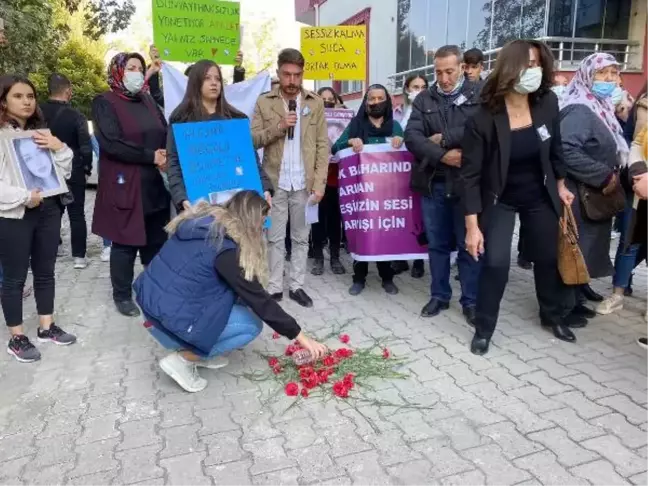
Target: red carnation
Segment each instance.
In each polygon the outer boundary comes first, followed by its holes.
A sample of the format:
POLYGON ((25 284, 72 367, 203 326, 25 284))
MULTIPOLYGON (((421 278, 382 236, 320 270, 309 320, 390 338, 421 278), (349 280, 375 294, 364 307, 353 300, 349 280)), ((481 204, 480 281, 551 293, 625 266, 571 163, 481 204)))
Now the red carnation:
POLYGON ((320 371, 318 374, 318 377, 319 383, 327 383, 330 373, 325 370, 324 371, 320 371))
POLYGON ((383 353, 382 355, 383 359, 387 359, 390 358, 390 352, 386 347, 384 350, 383 348, 383 353))
POLYGON ((308 398, 309 394, 308 390, 306 388, 302 388, 300 393, 303 398, 308 398))
POLYGON ((286 347, 285 354, 287 356, 291 356, 299 349, 294 345, 291 344, 286 347))
POLYGON ((276 339, 275 340, 280 338, 280 334, 279 333, 275 331, 272 335, 272 339, 276 339))
POLYGON ((293 382, 291 382, 287 384, 286 383, 285 390, 286 395, 291 396, 297 396, 299 393, 299 385, 293 382))
POLYGON ((343 334, 339 336, 339 340, 343 343, 345 344, 349 343, 350 339, 350 336, 347 334, 343 334))
POLYGON ((268 359, 268 363, 270 367, 274 367, 278 365, 279 364, 279 360, 275 357, 272 357, 268 359))
POLYGON ((336 396, 342 398, 347 398, 348 396, 349 388, 341 381, 337 381, 333 386, 333 391, 336 396))
POLYGON ((335 355, 337 358, 348 359, 346 358, 351 358, 353 354, 353 351, 347 348, 341 348, 335 351, 335 355))
POLYGON ((352 373, 348 373, 344 376, 343 381, 344 385, 348 388, 350 389, 354 387, 354 383, 353 378, 354 380, 354 374, 352 373))
POLYGON ((280 374, 283 370, 283 368, 280 368, 282 367, 278 365, 273 368, 273 373, 276 375, 280 374))
POLYGON ((327 356, 322 360, 322 364, 325 366, 330 367, 335 365, 336 364, 336 360, 334 356, 330 355, 328 356, 327 356))
POLYGON ((316 388, 319 384, 319 378, 317 374, 313 374, 308 377, 301 380, 301 384, 308 389, 316 388))
POLYGON ((305 379, 310 377, 315 373, 313 368, 311 367, 313 366, 305 366, 299 369, 300 380, 301 379, 305 379))

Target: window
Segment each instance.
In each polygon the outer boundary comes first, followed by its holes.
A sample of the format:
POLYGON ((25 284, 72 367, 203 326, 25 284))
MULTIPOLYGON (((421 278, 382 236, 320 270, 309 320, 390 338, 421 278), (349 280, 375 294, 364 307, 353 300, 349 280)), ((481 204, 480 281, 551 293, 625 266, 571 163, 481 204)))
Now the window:
POLYGON ((467 48, 475 47, 485 51, 490 49, 491 17, 492 0, 471 0, 469 4, 468 15, 467 35, 466 44, 467 48))
POLYGON ((595 39, 605 38, 610 39, 627 39, 629 30, 632 2, 628 0, 550 0, 550 11, 548 27, 548 35, 560 37, 575 37, 595 39))
POLYGON ((341 81, 339 90, 339 94, 346 94, 359 92, 363 92, 364 82, 362 81, 341 81))

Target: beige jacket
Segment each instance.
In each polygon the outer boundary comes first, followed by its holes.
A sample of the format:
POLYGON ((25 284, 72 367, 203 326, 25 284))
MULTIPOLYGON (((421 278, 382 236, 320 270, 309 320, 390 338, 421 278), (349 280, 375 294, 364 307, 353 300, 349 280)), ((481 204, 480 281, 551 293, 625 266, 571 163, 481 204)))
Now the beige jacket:
MULTIPOLYGON (((308 192, 316 191, 323 194, 325 190, 330 152, 326 121, 323 103, 320 97, 313 92, 302 90, 300 130, 302 157, 306 179, 306 188, 308 192)), ((279 175, 284 152, 284 147, 286 132, 279 129, 279 123, 286 114, 284 103, 279 93, 280 86, 276 86, 273 90, 261 95, 257 101, 251 125, 252 136, 255 149, 263 148, 263 160, 262 164, 274 187, 278 188, 279 175)))
MULTIPOLYGON (((15 219, 22 219, 25 212, 26 205, 30 198, 30 191, 18 186, 12 185, 12 169, 6 151, 0 146, 0 218, 15 219)), ((55 163, 61 170, 65 179, 69 178, 72 168, 73 152, 66 144, 62 149, 56 152, 52 152, 52 157, 55 163)), ((16 130, 10 127, 0 128, 0 133, 5 133, 16 130)))
POLYGON ((633 135, 633 140, 637 138, 643 127, 647 125, 648 119, 648 96, 644 94, 642 97, 637 100, 636 105, 636 116, 635 129, 633 135))

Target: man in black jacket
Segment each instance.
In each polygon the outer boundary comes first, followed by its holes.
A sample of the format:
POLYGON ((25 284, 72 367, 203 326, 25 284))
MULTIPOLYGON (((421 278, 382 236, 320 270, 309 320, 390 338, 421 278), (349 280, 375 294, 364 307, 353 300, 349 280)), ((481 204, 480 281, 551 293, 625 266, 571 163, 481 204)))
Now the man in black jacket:
POLYGON ((455 189, 462 155, 461 143, 465 123, 475 112, 479 104, 479 93, 482 83, 476 84, 465 78, 460 48, 456 46, 443 46, 435 52, 435 69, 437 81, 427 90, 420 93, 413 103, 412 113, 405 132, 405 145, 416 159, 412 172, 411 189, 421 194, 424 223, 428 240, 431 277, 431 299, 422 310, 422 317, 432 317, 449 308, 452 291, 450 284, 450 254, 457 247, 459 252, 457 261, 462 292, 461 302, 465 318, 470 324, 474 322, 479 264, 466 252, 464 218, 455 189))
POLYGON ((77 110, 69 106, 72 95, 72 84, 63 74, 53 73, 48 79, 49 100, 41 106, 48 127, 53 134, 72 149, 74 155, 72 172, 67 184, 75 200, 67 208, 70 221, 72 254, 74 258, 74 268, 82 269, 87 267, 86 257, 87 235, 87 230, 84 207, 85 203, 85 188, 87 177, 91 174, 93 154, 87 119, 77 110))

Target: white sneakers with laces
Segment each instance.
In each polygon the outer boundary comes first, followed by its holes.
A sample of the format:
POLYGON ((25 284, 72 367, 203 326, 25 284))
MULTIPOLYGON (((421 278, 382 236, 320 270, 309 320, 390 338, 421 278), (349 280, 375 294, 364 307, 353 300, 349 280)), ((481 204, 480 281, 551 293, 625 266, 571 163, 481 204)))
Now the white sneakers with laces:
POLYGON ((601 315, 608 315, 623 309, 624 296, 619 294, 613 293, 604 300, 597 305, 595 309, 596 312, 601 315))
POLYGON ((197 367, 215 370, 225 367, 229 364, 229 360, 225 357, 220 356, 216 356, 216 357, 204 360, 198 361, 195 363, 197 367))
POLYGON ((159 364, 162 370, 182 387, 185 391, 193 393, 202 391, 207 385, 207 381, 200 376, 197 369, 196 363, 187 360, 177 353, 173 353, 160 360, 159 364))
POLYGON ((100 258, 102 262, 109 262, 110 260, 111 251, 111 247, 109 246, 103 248, 101 254, 100 258))
POLYGON ((73 267, 75 269, 83 269, 87 268, 88 264, 86 258, 74 258, 74 262, 73 267))

